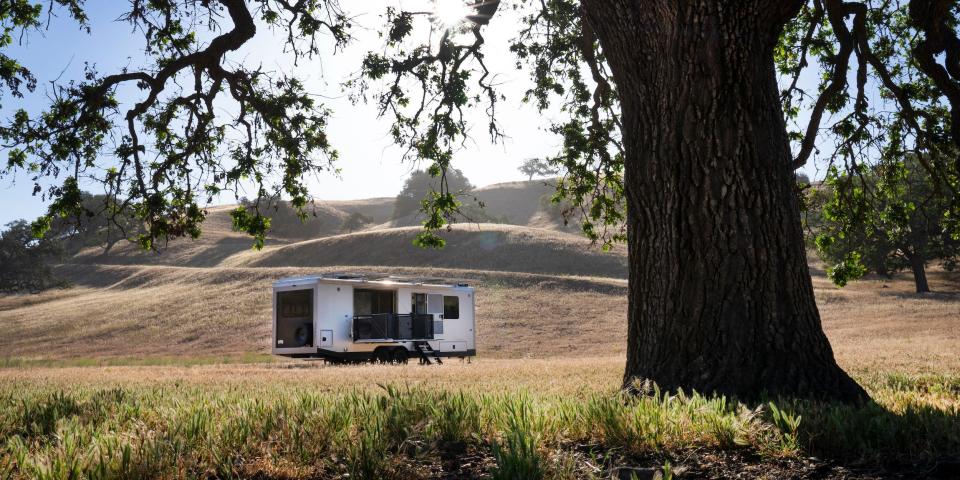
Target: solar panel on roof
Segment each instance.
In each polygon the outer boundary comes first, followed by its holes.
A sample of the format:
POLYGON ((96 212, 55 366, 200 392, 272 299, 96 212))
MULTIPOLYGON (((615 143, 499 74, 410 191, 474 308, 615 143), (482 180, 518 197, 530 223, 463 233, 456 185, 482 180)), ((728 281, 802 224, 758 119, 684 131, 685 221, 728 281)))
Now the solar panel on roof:
POLYGON ((287 282, 296 280, 319 279, 371 282, 384 282, 401 283, 413 285, 438 285, 456 287, 465 287, 470 285, 465 279, 450 279, 435 277, 418 277, 402 276, 382 273, 333 272, 311 277, 307 277, 285 278, 278 281, 283 282, 287 282))

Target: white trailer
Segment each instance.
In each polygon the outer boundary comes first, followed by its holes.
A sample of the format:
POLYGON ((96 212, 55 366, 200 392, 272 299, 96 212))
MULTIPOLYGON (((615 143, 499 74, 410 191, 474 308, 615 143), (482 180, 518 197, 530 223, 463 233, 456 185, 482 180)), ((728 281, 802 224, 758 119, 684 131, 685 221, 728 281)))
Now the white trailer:
POLYGON ((475 290, 464 282, 378 275, 326 274, 282 279, 273 283, 273 321, 272 354, 295 358, 321 358, 334 362, 353 362, 373 360, 384 362, 406 362, 411 356, 427 363, 442 363, 440 357, 467 357, 475 355, 475 290))

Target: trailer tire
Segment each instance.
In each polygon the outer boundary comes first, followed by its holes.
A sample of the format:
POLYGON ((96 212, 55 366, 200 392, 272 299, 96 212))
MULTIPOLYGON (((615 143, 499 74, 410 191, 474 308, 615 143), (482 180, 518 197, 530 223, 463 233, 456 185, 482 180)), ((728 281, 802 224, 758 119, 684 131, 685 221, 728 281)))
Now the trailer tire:
POLYGON ((408 363, 409 357, 409 353, 406 348, 402 347, 396 347, 392 353, 391 358, 394 363, 400 364, 404 364, 408 363))
POLYGON ((379 347, 374 350, 374 360, 378 363, 384 363, 382 364, 390 363, 392 359, 392 353, 390 348, 379 347))

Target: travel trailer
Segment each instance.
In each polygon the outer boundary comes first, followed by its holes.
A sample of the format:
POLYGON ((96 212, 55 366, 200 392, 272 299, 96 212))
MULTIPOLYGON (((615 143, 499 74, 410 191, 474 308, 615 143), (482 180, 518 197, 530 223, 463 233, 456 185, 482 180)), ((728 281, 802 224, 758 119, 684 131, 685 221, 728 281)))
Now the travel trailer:
POLYGON ((470 357, 475 355, 475 290, 466 283, 436 279, 340 273, 282 279, 273 283, 273 321, 272 354, 295 358, 322 358, 331 362, 349 362, 372 361, 405 363, 411 358, 419 358, 422 363, 442 363, 441 357, 470 357))

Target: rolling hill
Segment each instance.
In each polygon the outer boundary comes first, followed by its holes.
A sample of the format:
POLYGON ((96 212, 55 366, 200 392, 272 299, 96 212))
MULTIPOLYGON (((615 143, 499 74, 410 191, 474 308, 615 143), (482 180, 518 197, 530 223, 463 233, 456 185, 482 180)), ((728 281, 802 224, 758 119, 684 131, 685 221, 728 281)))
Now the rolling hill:
MULTIPOLYGON (((537 181, 496 185, 476 190, 491 215, 522 224, 462 223, 447 232, 448 246, 442 250, 422 250, 410 243, 420 227, 384 227, 393 209, 390 199, 318 202, 317 216, 275 231, 262 251, 251 250, 252 239, 230 230, 229 206, 211 207, 200 239, 172 241, 158 253, 141 251, 133 245, 118 245, 106 256, 97 249, 86 250, 56 268, 59 274, 73 283, 73 288, 32 295, 0 295, 0 360, 236 356, 269 352, 270 282, 286 276, 335 271, 378 272, 466 279, 477 287, 478 347, 481 357, 621 356, 626 350, 626 251, 621 247, 603 253, 580 235, 570 234, 541 200, 549 191, 537 181), (340 234, 342 220, 355 211, 380 222, 355 233, 340 234)), ((874 278, 837 290, 819 270, 814 270, 814 284, 825 327, 840 361, 849 368, 882 368, 927 372, 960 371, 960 295, 950 292, 920 297, 911 294, 910 280, 905 274, 892 279, 874 278)), ((960 275, 934 270, 930 277, 934 290, 960 291, 960 275)))
POLYGON ((565 275, 581 275, 626 278, 626 258, 622 248, 605 253, 585 239, 568 234, 548 230, 500 224, 459 224, 443 234, 449 244, 441 250, 419 248, 412 244, 412 239, 421 231, 420 227, 408 227, 374 230, 322 238, 266 248, 260 252, 250 251, 231 256, 222 262, 227 266, 268 267, 323 267, 339 265, 424 267, 487 270, 565 275))
MULTIPOLYGON (((336 270, 375 271, 404 275, 424 275, 466 279, 477 288, 477 346, 480 358, 620 357, 626 349, 626 281, 621 279, 472 270, 340 266, 324 268, 260 267, 184 267, 145 265, 68 265, 59 266, 59 271, 74 283, 73 288, 34 294, 0 296, 0 363, 48 359, 74 359, 96 362, 113 359, 135 362, 150 358, 233 358, 270 352, 270 282, 283 277, 336 270)), ((960 373, 960 295, 953 293, 915 296, 909 278, 903 274, 893 279, 872 278, 838 290, 819 272, 813 279, 825 330, 842 366, 859 371, 888 370, 937 374, 960 373)), ((931 285, 936 291, 960 291, 959 275, 931 271, 931 285)))
POLYGON ((498 184, 474 190, 472 199, 463 199, 477 207, 482 204, 485 218, 498 218, 502 223, 460 223, 447 232, 448 247, 442 250, 425 250, 413 246, 412 240, 419 231, 421 219, 415 215, 392 220, 393 198, 381 198, 347 201, 319 201, 308 209, 308 218, 302 223, 288 214, 275 216, 265 247, 260 253, 251 249, 253 242, 248 236, 232 231, 230 213, 234 206, 210 206, 200 239, 176 239, 159 246, 158 252, 146 252, 134 244, 118 244, 105 256, 99 248, 86 249, 72 259, 71 263, 122 265, 159 265, 201 267, 231 266, 236 267, 330 266, 335 265, 434 267, 617 277, 625 277, 625 250, 617 247, 610 252, 602 252, 576 232, 577 226, 565 226, 546 200, 554 188, 540 180, 498 184), (355 232, 345 233, 344 222, 351 213, 359 213, 373 221, 355 232))

